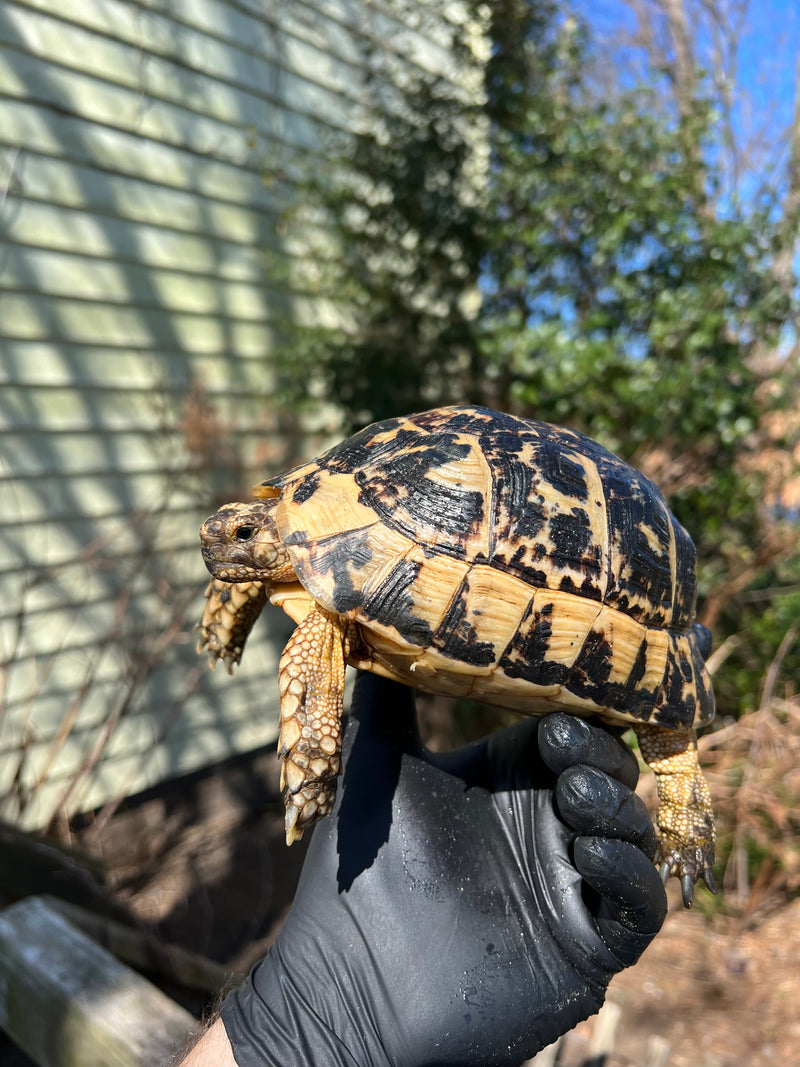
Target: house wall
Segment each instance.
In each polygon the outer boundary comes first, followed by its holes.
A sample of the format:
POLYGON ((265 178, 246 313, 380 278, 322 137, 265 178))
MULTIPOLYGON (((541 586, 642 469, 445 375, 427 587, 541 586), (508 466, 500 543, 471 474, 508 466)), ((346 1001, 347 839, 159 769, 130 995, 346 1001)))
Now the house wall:
POLYGON ((277 731, 276 659, 290 624, 273 614, 260 625, 235 679, 210 671, 193 652, 206 576, 198 551, 198 523, 222 501, 245 496, 251 483, 321 445, 321 435, 304 434, 295 417, 275 407, 270 356, 280 315, 314 316, 314 302, 288 289, 273 265, 298 255, 279 226, 296 160, 324 155, 332 133, 350 128, 362 98, 364 46, 390 47, 426 69, 448 70, 447 21, 416 27, 413 3, 402 25, 369 0, 6 0, 0 7, 0 689, 0 813, 25 825, 42 826, 273 739, 277 731))

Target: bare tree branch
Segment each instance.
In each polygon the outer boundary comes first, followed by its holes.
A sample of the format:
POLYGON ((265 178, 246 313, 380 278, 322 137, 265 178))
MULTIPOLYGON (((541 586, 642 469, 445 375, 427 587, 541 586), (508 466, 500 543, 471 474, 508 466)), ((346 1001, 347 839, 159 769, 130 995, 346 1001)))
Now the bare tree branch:
POLYGON ((795 282, 793 264, 800 226, 800 55, 798 55, 795 82, 795 96, 793 120, 789 132, 789 161, 787 169, 787 188, 783 203, 783 219, 781 229, 781 246, 773 264, 772 272, 778 286, 785 292, 789 292, 795 282))
POLYGON ((658 0, 666 17, 673 54, 673 61, 670 73, 673 81, 678 108, 681 115, 686 116, 691 112, 696 93, 696 62, 688 29, 685 0, 658 0))

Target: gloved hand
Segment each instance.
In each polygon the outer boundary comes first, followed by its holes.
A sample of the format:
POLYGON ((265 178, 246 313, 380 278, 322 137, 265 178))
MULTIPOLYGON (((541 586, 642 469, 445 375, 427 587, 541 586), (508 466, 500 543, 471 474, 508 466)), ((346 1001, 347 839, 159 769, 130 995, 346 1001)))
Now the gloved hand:
POLYGON ((418 740, 411 691, 372 675, 360 676, 345 742, 346 761, 335 810, 316 827, 293 906, 270 952, 222 1006, 221 1015, 239 1067, 309 1065, 313 1067, 401 1067, 518 1065, 601 1006, 610 977, 635 961, 660 928, 666 912, 665 892, 653 863, 655 832, 642 802, 631 791, 637 779, 636 759, 610 731, 565 714, 527 719, 462 750, 438 757, 425 751, 418 740))

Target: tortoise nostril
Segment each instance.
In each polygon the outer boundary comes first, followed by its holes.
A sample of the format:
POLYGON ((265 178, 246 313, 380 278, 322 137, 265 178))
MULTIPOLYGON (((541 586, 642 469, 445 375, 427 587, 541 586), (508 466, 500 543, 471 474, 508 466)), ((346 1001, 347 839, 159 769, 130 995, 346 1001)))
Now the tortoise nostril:
POLYGON ((256 532, 256 528, 251 525, 242 525, 234 533, 234 537, 237 541, 244 542, 251 540, 256 532))

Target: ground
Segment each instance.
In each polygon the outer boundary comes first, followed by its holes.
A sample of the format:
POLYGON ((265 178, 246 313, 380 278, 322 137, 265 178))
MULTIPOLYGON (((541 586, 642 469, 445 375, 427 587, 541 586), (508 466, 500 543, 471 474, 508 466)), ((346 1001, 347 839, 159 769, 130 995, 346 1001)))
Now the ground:
POLYGON ((796 1008, 800 985, 800 899, 779 909, 748 929, 735 919, 718 916, 710 923, 699 913, 687 913, 680 907, 678 894, 673 892, 670 912, 664 929, 636 966, 613 980, 609 997, 623 1008, 615 1049, 635 1063, 643 1063, 641 1055, 651 1034, 661 1035, 670 1047, 669 1067, 766 1067, 800 1065, 800 1016, 796 1008))
MULTIPOLYGON (((265 750, 135 798, 103 825, 88 817, 73 829, 72 845, 101 859, 107 894, 118 915, 127 912, 146 933, 155 927, 165 941, 185 946, 241 975, 266 950, 289 906, 304 855, 304 843, 285 847, 277 789, 278 765, 272 752, 265 750)), ((661 1038, 671 1067, 764 1067, 800 1065, 800 1017, 796 1011, 800 982, 800 899, 745 925, 719 912, 713 920, 681 907, 676 884, 665 928, 637 966, 614 979, 609 998, 621 1008, 612 1057, 605 1061, 607 1067, 652 1064, 653 1037, 661 1038)), ((576 1067, 586 1061, 595 1022, 588 1022, 564 1045, 558 1063, 576 1067)), ((162 975, 158 981, 196 1014, 213 1002, 213 994, 183 989, 162 975)), ((25 1061, 12 1051, 0 1052, 2 1067, 17 1067, 25 1061)), ((96 900, 86 902, 98 912, 96 900)))

